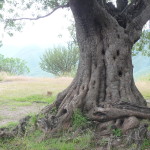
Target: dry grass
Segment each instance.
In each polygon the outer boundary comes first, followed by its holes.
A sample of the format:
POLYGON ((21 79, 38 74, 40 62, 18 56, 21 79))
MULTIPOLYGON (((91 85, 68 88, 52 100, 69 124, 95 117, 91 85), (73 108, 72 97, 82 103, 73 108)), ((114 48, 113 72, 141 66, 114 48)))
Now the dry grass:
POLYGON ((72 80, 73 79, 68 77, 54 78, 40 78, 24 77, 18 76, 20 77, 7 77, 7 81, 6 79, 5 82, 1 82, 0 85, 0 97, 3 99, 11 99, 19 97, 24 97, 32 95, 40 94, 41 95, 46 95, 48 90, 49 91, 50 91, 55 95, 59 92, 66 88, 71 82, 72 80))
POLYGON ((33 112, 37 112, 46 105, 48 104, 46 103, 42 104, 40 103, 38 104, 32 103, 37 100, 40 101, 45 101, 51 103, 55 100, 57 94, 64 89, 71 83, 72 79, 72 78, 63 77, 59 78, 37 78, 18 76, 20 77, 14 76, 7 76, 4 81, 0 82, 0 116, 4 116, 4 118, 0 118, 1 119, 0 124, 0 126, 12 121, 17 121, 24 116, 28 114, 33 112), (51 91, 53 93, 52 96, 45 96, 47 95, 47 91, 51 91))
POLYGON ((137 86, 139 90, 145 98, 146 99, 150 100, 150 81, 138 81, 136 82, 136 86, 137 86))
POLYGON ((2 81, 6 80, 6 79, 8 76, 9 75, 5 72, 0 72, 0 81, 2 81))
MULTIPOLYGON (((29 111, 28 108, 31 107, 33 108, 31 110, 37 109, 32 102, 36 99, 40 101, 47 101, 51 103, 51 102, 55 100, 57 94, 64 89, 71 83, 72 79, 72 78, 67 77, 53 78, 38 78, 19 76, 10 76, 6 75, 4 81, 0 82, 0 107, 1 113, 0 111, 0 116, 5 116, 3 119, 3 124, 4 124, 10 121, 14 117, 7 119, 9 113, 14 115, 20 112, 20 108, 24 110, 28 110, 25 112, 23 112, 22 116, 28 115, 27 114, 32 111, 29 111), (41 96, 44 98, 47 94, 48 90, 49 91, 53 93, 50 99, 45 99, 40 98, 41 96), (7 107, 8 109, 4 108, 7 107), (19 99, 22 98, 24 99, 19 99)), ((138 88, 145 98, 150 100, 150 81, 137 81, 136 84, 138 88)), ((40 108, 48 104, 37 104, 40 108)), ((20 119, 15 117, 16 121, 20 119)))
MULTIPOLYGON (((69 77, 51 78, 37 78, 21 76, 9 76, 5 73, 3 73, 5 77, 5 79, 4 81, 0 83, 0 98, 3 99, 11 99, 19 97, 25 97, 27 96, 39 94, 40 95, 46 95, 47 93, 47 91, 50 91, 54 94, 52 95, 57 95, 58 93, 59 92, 66 88, 71 82, 72 80, 73 79, 69 77)), ((143 95, 146 99, 150 99, 150 80, 140 80, 135 82, 138 88, 143 95)))

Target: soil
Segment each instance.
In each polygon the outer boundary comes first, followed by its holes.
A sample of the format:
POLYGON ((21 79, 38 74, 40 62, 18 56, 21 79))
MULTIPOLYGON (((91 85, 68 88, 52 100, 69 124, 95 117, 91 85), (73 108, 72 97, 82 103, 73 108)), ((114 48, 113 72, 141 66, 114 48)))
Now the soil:
POLYGON ((20 106, 15 108, 14 110, 7 105, 6 106, 2 105, 0 107, 0 116, 3 118, 0 118, 0 126, 3 126, 9 123, 10 122, 16 122, 20 120, 22 118, 31 113, 37 113, 46 105, 37 104, 33 104, 30 106, 20 106))

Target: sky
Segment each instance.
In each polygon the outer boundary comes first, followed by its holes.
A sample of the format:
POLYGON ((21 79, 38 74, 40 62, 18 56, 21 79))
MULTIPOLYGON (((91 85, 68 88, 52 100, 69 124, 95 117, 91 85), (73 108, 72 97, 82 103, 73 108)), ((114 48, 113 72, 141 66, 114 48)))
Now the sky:
MULTIPOLYGON (((69 37, 69 33, 67 29, 67 28, 70 24, 70 21, 69 21, 72 17, 71 12, 69 12, 65 9, 60 9, 52 14, 52 15, 46 18, 35 21, 26 21, 26 26, 24 27, 22 32, 15 32, 14 36, 12 37, 7 36, 9 35, 4 34, 3 39, 3 47, 0 48, 0 54, 4 54, 7 57, 12 57, 16 55, 20 50, 27 46, 36 46, 37 48, 40 47, 43 53, 46 49, 53 47, 55 47, 59 45, 65 45, 66 42, 70 40, 69 37), (63 35, 61 39, 59 36, 57 36, 61 34, 63 35)), ((149 25, 146 26, 149 27, 149 25)), ((1 28, 0 30, 1 32, 1 28)))
POLYGON ((69 12, 66 10, 64 10, 60 9, 50 16, 46 18, 35 21, 26 21, 26 24, 22 31, 23 32, 15 32, 14 36, 12 37, 10 37, 6 34, 4 34, 3 39, 3 45, 21 46, 30 45, 35 45, 42 46, 46 47, 60 44, 64 44, 67 41, 69 41, 69 34, 67 28, 68 27, 70 23, 69 19, 71 16, 71 12, 69 12), (59 36, 61 33, 63 36, 61 39, 59 36))
POLYGON ((4 45, 17 46, 35 45, 45 47, 52 47, 56 45, 62 45, 68 41, 69 41, 69 33, 67 29, 70 23, 69 20, 71 17, 71 12, 65 9, 59 9, 59 10, 55 12, 50 16, 46 18, 35 21, 26 21, 26 26, 24 27, 22 32, 15 32, 14 36, 12 37, 10 37, 7 35, 5 33, 2 40, 4 45), (57 36, 61 34, 64 36, 61 38, 58 37, 60 36, 57 36), (66 16, 68 17, 65 17, 66 16))

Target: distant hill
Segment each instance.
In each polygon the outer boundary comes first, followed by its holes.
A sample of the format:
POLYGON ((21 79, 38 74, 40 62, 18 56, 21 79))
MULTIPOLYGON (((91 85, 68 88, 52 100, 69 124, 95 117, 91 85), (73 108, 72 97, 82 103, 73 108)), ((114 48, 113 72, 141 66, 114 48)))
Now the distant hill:
MULTIPOLYGON (((53 75, 49 73, 47 73, 41 70, 39 64, 40 60, 40 56, 44 53, 45 50, 46 49, 39 46, 33 45, 29 45, 21 47, 13 46, 5 46, 0 48, 0 54, 2 54, 6 56, 7 57, 17 57, 26 61, 28 66, 30 69, 30 73, 28 74, 29 76, 42 77, 52 77, 53 75)), ((150 57, 143 56, 139 54, 138 56, 134 56, 133 58, 134 74, 135 78, 149 74, 150 74, 150 57)))
POLYGON ((16 57, 24 60, 27 62, 27 66, 30 68, 30 73, 26 74, 29 76, 42 77, 52 77, 53 75, 49 73, 42 71, 39 65, 40 60, 40 56, 44 53, 45 49, 46 48, 40 48, 42 47, 32 45, 28 45, 28 46, 21 47, 11 46, 6 46, 1 48, 0 50, 0 54, 2 54, 7 57, 12 57, 16 58, 16 57))

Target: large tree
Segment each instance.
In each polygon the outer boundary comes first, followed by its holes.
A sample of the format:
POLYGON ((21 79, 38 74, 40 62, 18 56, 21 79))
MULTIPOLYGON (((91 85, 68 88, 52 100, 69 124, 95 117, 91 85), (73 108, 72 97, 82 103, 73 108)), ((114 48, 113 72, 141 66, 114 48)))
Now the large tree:
POLYGON ((78 43, 80 50, 80 59, 77 74, 71 85, 66 90, 59 94, 55 103, 58 110, 57 116, 65 123, 70 119, 73 112, 76 108, 82 109, 90 120, 105 121, 130 116, 144 117, 145 118, 149 116, 149 114, 145 114, 141 107, 146 106, 146 102, 135 85, 133 77, 133 68, 131 56, 131 50, 136 41, 140 38, 143 27, 150 18, 150 1, 146 0, 141 0, 129 2, 126 0, 117 0, 117 8, 112 3, 101 0, 70 0, 69 4, 74 16, 78 43))
MULTIPOLYGON (((54 12, 57 8, 70 7, 74 17, 75 21, 76 32, 78 45, 79 45, 80 53, 79 65, 76 76, 70 86, 62 92, 58 94, 56 101, 51 105, 46 107, 42 112, 49 114, 54 106, 58 112, 47 120, 49 130, 54 130, 60 128, 65 127, 70 125, 73 112, 77 109, 79 109, 87 116, 89 120, 96 121, 100 124, 103 122, 114 121, 110 123, 117 124, 124 125, 130 121, 125 121, 129 117, 134 116, 138 118, 146 118, 150 119, 150 109, 146 107, 146 102, 136 86, 133 77, 133 68, 131 56, 132 52, 131 50, 136 41, 140 39, 143 27, 150 18, 150 0, 117 0, 117 6, 115 7, 112 3, 105 0, 71 0, 63 2, 51 0, 49 1, 38 1, 48 6, 55 7, 54 12), (57 120, 57 124, 54 125, 55 120, 57 120), (53 126, 49 123, 52 122, 53 126)), ((44 15, 36 18, 26 18, 12 19, 17 20, 27 19, 34 20, 45 17, 44 15)), ((47 17, 52 13, 48 13, 47 17)))

